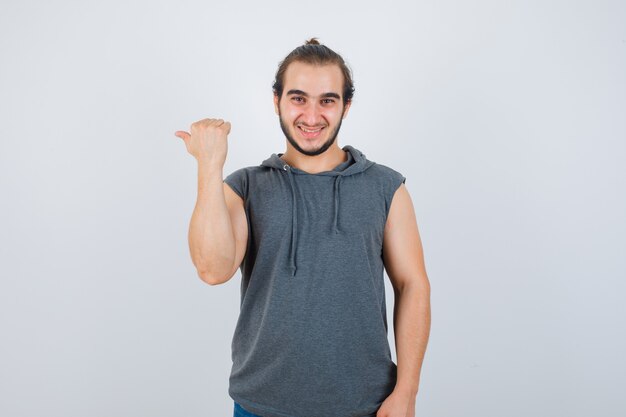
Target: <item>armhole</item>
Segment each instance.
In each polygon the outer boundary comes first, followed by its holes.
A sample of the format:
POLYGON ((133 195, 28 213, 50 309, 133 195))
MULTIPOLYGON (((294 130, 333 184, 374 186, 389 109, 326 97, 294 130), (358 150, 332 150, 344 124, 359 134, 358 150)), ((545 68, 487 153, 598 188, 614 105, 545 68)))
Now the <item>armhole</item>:
POLYGON ((385 223, 386 223, 393 200, 395 194, 402 184, 406 184, 406 177, 398 172, 394 172, 393 176, 388 189, 386 198, 387 200, 386 204, 385 217, 385 223))
POLYGON ((235 193, 245 201, 245 198, 242 192, 235 186, 229 181, 224 180, 223 182, 227 184, 235 193))

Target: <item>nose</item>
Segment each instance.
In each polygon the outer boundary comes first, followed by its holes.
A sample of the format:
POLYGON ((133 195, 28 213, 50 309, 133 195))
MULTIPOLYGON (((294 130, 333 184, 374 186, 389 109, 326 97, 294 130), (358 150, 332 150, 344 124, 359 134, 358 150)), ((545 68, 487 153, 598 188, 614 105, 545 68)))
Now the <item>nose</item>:
POLYGON ((303 114, 301 118, 301 121, 310 127, 313 127, 324 124, 321 115, 321 110, 318 104, 313 102, 309 102, 303 110, 303 114))

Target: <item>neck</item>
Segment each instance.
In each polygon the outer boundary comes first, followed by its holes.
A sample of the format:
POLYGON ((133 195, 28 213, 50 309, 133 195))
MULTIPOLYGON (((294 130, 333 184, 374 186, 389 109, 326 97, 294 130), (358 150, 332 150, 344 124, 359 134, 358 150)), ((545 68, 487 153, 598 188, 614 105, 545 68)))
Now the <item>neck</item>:
POLYGON ((321 154, 313 156, 306 155, 299 152, 289 145, 287 149, 280 157, 283 160, 289 165, 296 168, 311 174, 332 170, 340 164, 348 160, 348 156, 346 151, 342 150, 339 146, 335 144, 321 154))

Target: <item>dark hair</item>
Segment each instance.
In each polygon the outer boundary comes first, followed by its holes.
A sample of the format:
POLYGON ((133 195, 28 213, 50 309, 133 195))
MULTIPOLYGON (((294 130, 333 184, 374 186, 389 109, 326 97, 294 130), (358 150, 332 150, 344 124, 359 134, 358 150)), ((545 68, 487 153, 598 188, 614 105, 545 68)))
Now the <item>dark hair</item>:
POLYGON ((301 62, 314 65, 325 65, 334 64, 338 65, 344 77, 343 94, 343 101, 344 105, 352 100, 355 89, 353 83, 351 71, 341 56, 326 46, 319 43, 315 37, 306 41, 304 45, 299 46, 289 53, 279 65, 272 88, 275 94, 280 99, 282 96, 284 85, 284 79, 285 73, 289 65, 293 62, 301 62))

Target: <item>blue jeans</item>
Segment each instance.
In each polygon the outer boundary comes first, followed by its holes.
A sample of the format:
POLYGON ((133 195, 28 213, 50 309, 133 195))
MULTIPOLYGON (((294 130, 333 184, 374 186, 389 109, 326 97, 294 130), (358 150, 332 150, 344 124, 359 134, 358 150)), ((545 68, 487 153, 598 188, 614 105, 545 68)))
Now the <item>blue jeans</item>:
POLYGON ((250 412, 244 409, 239 403, 235 402, 234 403, 234 417, 263 417, 258 415, 257 415, 250 412))

